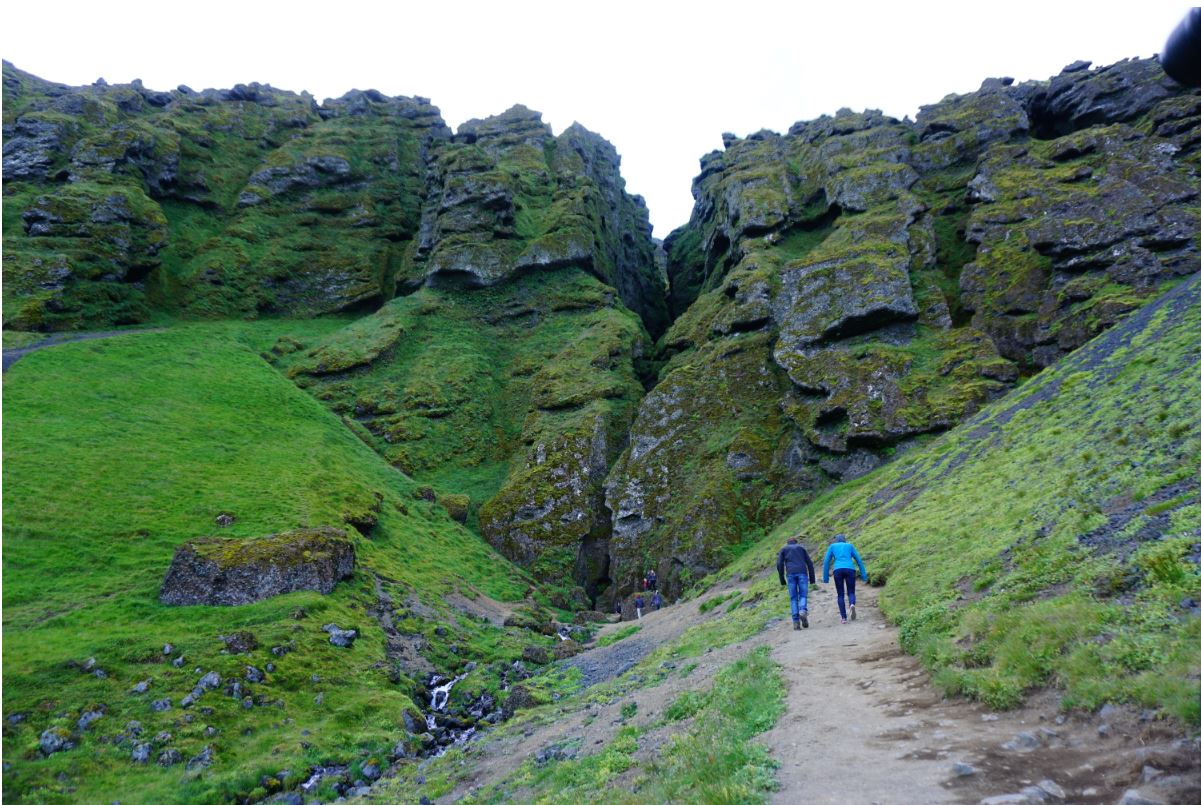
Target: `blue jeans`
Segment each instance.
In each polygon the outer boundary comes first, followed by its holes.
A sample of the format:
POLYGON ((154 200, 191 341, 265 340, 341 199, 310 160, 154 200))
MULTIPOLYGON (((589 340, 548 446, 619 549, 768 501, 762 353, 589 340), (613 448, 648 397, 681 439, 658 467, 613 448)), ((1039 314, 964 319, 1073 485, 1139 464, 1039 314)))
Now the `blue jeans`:
POLYGON ((789 573, 786 578, 790 597, 792 617, 794 621, 799 621, 801 613, 807 613, 808 576, 804 573, 793 574, 789 573))
POLYGON ((849 602, 852 606, 856 604, 855 588, 855 569, 834 569, 833 574, 836 588, 838 608, 842 619, 846 620, 847 614, 844 597, 849 598, 849 602))

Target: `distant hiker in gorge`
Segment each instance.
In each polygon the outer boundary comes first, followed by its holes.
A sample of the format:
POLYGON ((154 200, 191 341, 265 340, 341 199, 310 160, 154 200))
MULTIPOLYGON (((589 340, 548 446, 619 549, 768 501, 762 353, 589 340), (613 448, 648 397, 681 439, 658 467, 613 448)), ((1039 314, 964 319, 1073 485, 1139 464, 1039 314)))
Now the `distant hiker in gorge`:
POLYGON ((634 604, 636 612, 636 618, 640 619, 642 617, 642 613, 644 606, 644 601, 641 594, 637 594, 635 598, 634 604))
POLYGON ((846 625, 848 613, 844 596, 849 599, 851 621, 856 619, 855 598, 855 566, 857 565, 862 580, 867 584, 868 576, 863 563, 853 544, 847 542, 844 534, 837 534, 826 552, 823 567, 823 583, 828 582, 832 563, 837 596, 837 600, 842 623, 846 625))
POLYGON ((647 572, 646 581, 648 590, 653 591, 657 591, 657 573, 652 569, 647 572))
POLYGON ((798 542, 796 537, 791 537, 778 554, 777 569, 781 585, 787 585, 791 603, 791 612, 795 630, 809 627, 807 605, 808 585, 816 582, 814 566, 808 553, 798 542))
POLYGON ((657 611, 661 608, 663 604, 663 600, 659 592, 655 590, 651 600, 651 604, 653 608, 657 611))

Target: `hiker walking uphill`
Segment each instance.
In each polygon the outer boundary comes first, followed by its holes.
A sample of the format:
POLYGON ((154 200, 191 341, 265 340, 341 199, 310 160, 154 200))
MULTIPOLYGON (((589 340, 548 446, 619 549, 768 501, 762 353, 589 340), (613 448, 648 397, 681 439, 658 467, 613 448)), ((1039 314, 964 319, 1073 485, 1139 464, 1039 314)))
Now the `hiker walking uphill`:
POLYGON ((826 552, 823 564, 823 583, 828 582, 832 563, 837 596, 837 600, 841 618, 841 623, 846 624, 848 614, 844 594, 849 600, 851 621, 856 619, 855 602, 855 568, 857 564, 863 582, 868 583, 868 575, 861 559, 854 546, 846 541, 845 535, 837 534, 826 552))
POLYGON ((809 627, 807 605, 808 585, 815 582, 815 573, 814 566, 808 553, 798 542, 796 538, 792 536, 778 554, 777 569, 781 585, 787 584, 790 597, 792 617, 795 630, 809 627))

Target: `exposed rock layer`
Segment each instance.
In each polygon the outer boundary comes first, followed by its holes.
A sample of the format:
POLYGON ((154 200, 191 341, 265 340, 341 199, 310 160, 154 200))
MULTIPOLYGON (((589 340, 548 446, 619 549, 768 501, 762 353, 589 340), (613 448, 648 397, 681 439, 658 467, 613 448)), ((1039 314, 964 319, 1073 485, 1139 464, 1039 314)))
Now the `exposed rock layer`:
POLYGON ((627 449, 606 484, 607 501, 614 514, 611 576, 627 592, 652 564, 668 592, 720 565, 742 543, 760 536, 785 511, 824 486, 861 475, 918 437, 950 427, 1008 388, 1021 371, 1046 366, 1099 333, 1158 293, 1165 282, 1198 270, 1201 223, 1197 169, 1201 97, 1167 80, 1156 62, 1134 60, 1095 70, 1076 64, 1051 81, 1014 85, 1010 79, 988 79, 978 91, 922 108, 915 122, 847 111, 794 125, 787 134, 724 135, 725 149, 702 157, 691 222, 667 238, 671 312, 678 317, 661 342, 667 363, 636 415, 627 449))
POLYGON ((339 580, 349 577, 353 573, 355 562, 354 548, 343 530, 324 527, 300 529, 251 540, 204 538, 185 543, 177 549, 160 591, 160 602, 169 605, 240 605, 299 590, 313 590, 325 594, 330 593, 339 580))

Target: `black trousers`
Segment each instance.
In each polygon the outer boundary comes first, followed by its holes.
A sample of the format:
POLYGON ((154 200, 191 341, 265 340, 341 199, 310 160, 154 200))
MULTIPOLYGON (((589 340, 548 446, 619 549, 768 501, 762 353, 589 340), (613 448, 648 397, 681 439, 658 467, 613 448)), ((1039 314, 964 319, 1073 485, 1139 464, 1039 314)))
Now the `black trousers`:
POLYGON ((845 620, 847 616, 845 597, 849 597, 850 605, 855 605, 855 587, 856 573, 854 569, 841 568, 833 570, 833 576, 836 588, 838 606, 841 618, 845 620))

